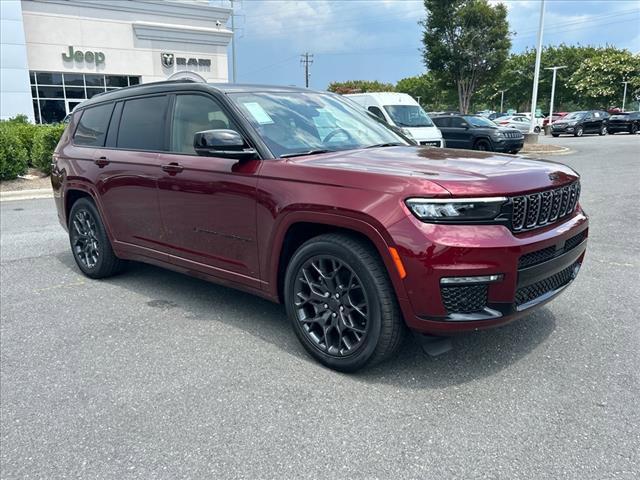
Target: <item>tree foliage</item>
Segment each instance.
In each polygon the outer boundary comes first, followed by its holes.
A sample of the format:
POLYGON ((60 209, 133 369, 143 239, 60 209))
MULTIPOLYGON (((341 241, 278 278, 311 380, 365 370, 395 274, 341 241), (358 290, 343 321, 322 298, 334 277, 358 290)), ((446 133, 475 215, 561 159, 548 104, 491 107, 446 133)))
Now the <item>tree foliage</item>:
POLYGON ((434 111, 451 110, 456 108, 457 98, 455 91, 448 86, 441 84, 432 72, 428 72, 419 76, 409 77, 399 80, 394 89, 398 92, 407 93, 417 100, 419 99, 420 104, 428 111, 434 111))
POLYGON ((627 101, 634 99, 640 94, 640 54, 633 54, 628 51, 622 51, 611 48, 606 48, 598 51, 592 56, 583 61, 570 78, 568 84, 576 94, 602 107, 621 106, 624 87, 622 81, 628 81, 627 92, 627 101))
POLYGON ((360 80, 349 80, 351 81, 337 82, 332 82, 328 87, 329 91, 341 94, 372 92, 385 92, 394 91, 394 87, 393 84, 376 81, 360 80))
POLYGON ((456 86, 460 112, 468 113, 474 95, 479 85, 492 80, 499 74, 507 58, 511 44, 506 7, 502 4, 491 6, 487 0, 424 0, 427 16, 423 24, 424 28, 423 41, 423 57, 426 67, 443 83, 452 83, 456 86))

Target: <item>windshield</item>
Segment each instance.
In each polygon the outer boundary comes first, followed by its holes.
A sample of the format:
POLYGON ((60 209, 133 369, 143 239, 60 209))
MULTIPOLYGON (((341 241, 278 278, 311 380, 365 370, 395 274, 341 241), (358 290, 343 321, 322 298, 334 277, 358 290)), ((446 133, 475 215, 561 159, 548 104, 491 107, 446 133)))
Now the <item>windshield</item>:
POLYGON ((229 95, 258 133, 274 155, 278 157, 297 154, 314 153, 364 148, 376 145, 394 144, 409 145, 406 141, 379 122, 369 117, 366 112, 334 95, 309 92, 253 93, 243 92, 229 95))
POLYGON ((580 119, 586 115, 588 113, 583 111, 577 111, 579 112, 574 112, 570 113, 564 117, 565 120, 576 119, 580 119))
POLYGON ((483 117, 473 116, 464 116, 463 118, 472 125, 476 127, 484 127, 497 128, 496 124, 490 120, 483 117))
POLYGON ((384 108, 395 124, 401 127, 432 127, 433 123, 429 117, 419 105, 385 105, 384 108))

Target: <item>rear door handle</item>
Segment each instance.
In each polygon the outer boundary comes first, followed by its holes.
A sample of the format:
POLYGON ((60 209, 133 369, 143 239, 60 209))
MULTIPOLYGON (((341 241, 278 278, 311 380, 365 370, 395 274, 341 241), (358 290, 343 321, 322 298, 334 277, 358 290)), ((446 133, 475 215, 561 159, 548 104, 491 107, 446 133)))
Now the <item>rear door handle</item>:
POLYGON ((161 166, 162 170, 171 174, 174 174, 179 173, 183 171, 184 167, 177 163, 172 163, 166 164, 161 166))
POLYGON ((111 162, 107 159, 108 158, 103 156, 95 160, 94 161, 94 162, 98 167, 102 168, 110 163, 111 162))

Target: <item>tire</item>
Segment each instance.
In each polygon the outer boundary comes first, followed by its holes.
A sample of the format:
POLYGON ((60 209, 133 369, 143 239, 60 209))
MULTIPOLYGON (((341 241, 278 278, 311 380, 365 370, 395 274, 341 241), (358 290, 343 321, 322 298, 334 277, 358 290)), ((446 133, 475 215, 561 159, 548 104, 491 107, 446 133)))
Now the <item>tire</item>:
POLYGON ((598 132, 600 136, 604 136, 607 135, 607 127, 604 125, 603 124, 598 132))
POLYGON ((93 201, 87 198, 81 198, 72 205, 69 217, 69 236, 72 253, 77 264, 81 271, 87 276, 94 279, 106 278, 114 275, 122 270, 124 262, 115 256, 98 211, 93 201))
POLYGON ((534 129, 534 133, 540 133, 541 129, 539 126, 536 126, 534 129))
POLYGON ((630 128, 630 134, 634 135, 637 134, 638 130, 638 125, 634 123, 633 123, 630 128))
POLYGON ((491 151, 493 150, 491 144, 488 140, 484 139, 480 139, 475 142, 474 145, 473 149, 475 150, 484 151, 491 151))
POLYGON ((559 137, 559 134, 553 134, 551 135, 555 138, 559 137))
POLYGON ((578 126, 580 127, 577 127, 574 133, 574 136, 577 137, 582 137, 584 132, 584 130, 582 126, 578 126))
POLYGON ((304 243, 294 254, 287 267, 284 284, 284 298, 287 314, 297 337, 309 354, 325 366, 343 372, 353 372, 367 366, 371 366, 393 356, 401 344, 405 329, 394 291, 386 270, 377 252, 369 245, 358 238, 343 234, 323 234, 304 243))

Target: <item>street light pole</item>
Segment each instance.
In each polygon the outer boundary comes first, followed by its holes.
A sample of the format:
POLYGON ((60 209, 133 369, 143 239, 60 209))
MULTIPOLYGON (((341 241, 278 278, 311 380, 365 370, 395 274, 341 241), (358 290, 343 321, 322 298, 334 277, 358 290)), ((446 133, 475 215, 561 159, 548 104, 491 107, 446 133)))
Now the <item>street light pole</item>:
POLYGON ((231 8, 232 12, 231 13, 231 19, 232 41, 231 47, 232 55, 232 83, 236 83, 236 38, 235 23, 234 0, 230 0, 231 8))
POLYGON ((624 81, 622 82, 624 85, 624 89, 623 98, 622 109, 623 113, 625 111, 626 95, 627 91, 627 87, 628 81, 624 81))
POLYGON ((508 90, 499 90, 499 91, 501 94, 501 98, 500 109, 499 113, 503 113, 504 94, 504 93, 508 90))
POLYGON ((539 74, 541 59, 542 41, 544 24, 545 0, 541 0, 541 5, 539 25, 537 44, 534 79, 533 85, 531 109, 531 120, 529 133, 532 134, 534 133, 537 121, 536 120, 535 113, 537 106, 537 99, 539 74))
POLYGON ((550 105, 549 120, 548 125, 551 125, 552 121, 554 106, 555 87, 556 83, 556 78, 557 70, 562 69, 567 67, 565 66, 555 66, 553 67, 544 68, 547 70, 552 70, 553 74, 551 94, 550 105))

